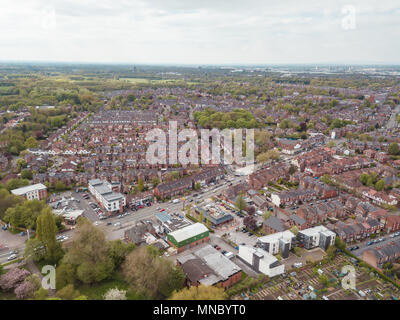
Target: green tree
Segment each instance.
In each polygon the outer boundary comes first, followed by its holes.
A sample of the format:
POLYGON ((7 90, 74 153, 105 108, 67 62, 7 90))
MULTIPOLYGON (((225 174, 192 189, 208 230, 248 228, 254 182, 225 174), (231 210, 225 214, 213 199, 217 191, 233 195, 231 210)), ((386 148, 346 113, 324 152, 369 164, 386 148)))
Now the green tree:
POLYGON ((46 207, 42 212, 37 218, 36 227, 36 236, 43 245, 45 249, 46 253, 45 257, 48 262, 55 263, 62 257, 63 253, 60 243, 56 239, 58 229, 56 224, 54 215, 49 207, 46 207))
POLYGON ((75 284, 76 274, 75 267, 70 264, 66 263, 62 263, 57 267, 56 272, 56 287, 57 289, 61 289, 70 284, 75 284))
POLYGON ((381 179, 382 180, 377 181, 375 185, 375 189, 378 191, 382 191, 384 189, 385 185, 385 181, 381 179))
POLYGON ((21 173, 21 178, 25 179, 32 180, 33 176, 32 171, 28 170, 23 170, 21 173))
POLYGON ((6 187, 9 191, 22 187, 28 186, 29 184, 29 180, 23 179, 12 179, 7 182, 6 187))
POLYGON ((123 242, 119 239, 111 241, 107 242, 108 256, 113 260, 114 266, 116 269, 120 267, 125 260, 126 256, 135 249, 135 244, 131 243, 127 244, 123 242))
POLYGON ((323 275, 320 275, 318 279, 321 284, 325 286, 327 285, 329 280, 327 276, 325 274, 321 274, 323 275))
POLYGON ((155 177, 153 177, 152 180, 152 185, 154 189, 160 182, 159 178, 155 177))
POLYGON ((142 178, 139 178, 138 180, 138 184, 137 188, 139 192, 142 192, 144 189, 144 182, 142 178))
POLYGON ((201 185, 198 181, 195 185, 195 189, 196 191, 200 190, 201 186, 201 185))
POLYGON ((297 235, 299 231, 298 227, 296 226, 294 226, 290 228, 290 230, 293 234, 297 236, 297 235))
POLYGON ((335 142, 331 140, 331 141, 328 142, 327 146, 330 148, 332 148, 336 146, 336 143, 335 142))
POLYGON ((181 273, 182 271, 175 266, 172 261, 160 257, 156 254, 152 253, 147 247, 139 247, 132 251, 127 257, 122 268, 124 276, 126 280, 133 290, 141 294, 150 299, 164 298, 174 291, 182 288, 185 276, 181 273))
POLYGON ((363 173, 359 176, 361 177, 359 178, 361 183, 364 185, 366 185, 368 182, 369 175, 367 173, 363 173))
POLYGON ((61 289, 56 292, 56 297, 60 298, 64 300, 73 300, 79 297, 80 295, 79 291, 77 290, 75 290, 74 286, 71 284, 68 285, 61 289))
POLYGON ((243 200, 243 195, 241 194, 238 196, 237 197, 235 202, 235 206, 239 212, 240 211, 245 210, 247 205, 244 199, 243 200))
POLYGON ((109 254, 105 237, 102 231, 92 225, 92 223, 85 219, 79 219, 71 246, 64 257, 63 262, 68 263, 75 267, 77 278, 84 283, 90 284, 101 281, 110 276, 114 269, 113 261, 109 254))
POLYGON ((25 142, 25 148, 37 148, 38 146, 38 144, 35 138, 33 137, 29 137, 25 142))
POLYGON ((399 145, 396 143, 394 142, 390 144, 388 148, 388 151, 390 155, 398 155, 400 152, 399 145))

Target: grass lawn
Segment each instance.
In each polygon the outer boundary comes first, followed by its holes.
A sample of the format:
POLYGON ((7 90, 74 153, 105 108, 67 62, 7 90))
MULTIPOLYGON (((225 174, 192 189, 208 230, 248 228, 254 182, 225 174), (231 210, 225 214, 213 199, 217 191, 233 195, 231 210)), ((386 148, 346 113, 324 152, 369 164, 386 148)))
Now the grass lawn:
POLYGON ((103 300, 103 296, 109 289, 116 288, 124 290, 127 290, 127 296, 128 300, 137 300, 144 299, 140 295, 129 291, 129 285, 125 282, 121 273, 115 273, 112 277, 101 282, 97 284, 92 285, 88 285, 84 284, 75 288, 83 295, 87 296, 89 300, 103 300))

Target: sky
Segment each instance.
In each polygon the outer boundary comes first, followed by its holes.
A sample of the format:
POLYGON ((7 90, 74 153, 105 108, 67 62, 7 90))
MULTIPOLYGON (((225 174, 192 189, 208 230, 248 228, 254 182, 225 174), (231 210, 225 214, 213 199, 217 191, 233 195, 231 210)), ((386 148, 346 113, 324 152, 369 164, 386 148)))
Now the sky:
POLYGON ((164 64, 299 64, 305 63, 384 64, 400 64, 400 0, 278 0, 79 0, 0 0, 0 61, 37 61, 113 63, 164 64))

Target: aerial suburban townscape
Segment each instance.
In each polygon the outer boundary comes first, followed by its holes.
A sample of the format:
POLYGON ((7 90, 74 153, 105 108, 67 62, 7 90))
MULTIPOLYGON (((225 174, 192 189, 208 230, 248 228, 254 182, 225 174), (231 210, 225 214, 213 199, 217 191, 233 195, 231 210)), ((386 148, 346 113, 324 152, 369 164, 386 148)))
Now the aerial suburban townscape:
MULTIPOLYGON (((196 295, 213 299, 257 300, 397 300, 399 296, 400 213, 400 97, 399 68, 326 66, 272 67, 181 67, 58 65, 3 64, 0 69, 1 147, 0 231, 1 299, 196 299, 196 295), (146 153, 153 142, 147 136, 154 128, 167 132, 166 149, 170 151, 171 122, 178 130, 191 129, 198 134, 205 129, 254 129, 254 160, 252 165, 209 161, 149 163, 146 153), (56 266, 56 287, 46 289, 39 286, 44 265, 56 266), (354 268, 355 287, 343 287, 343 279, 348 276, 345 266, 354 268)), ((195 149, 199 156, 205 147, 199 142, 195 149)), ((178 140, 178 149, 186 141, 178 140)))
POLYGON ((400 299, 400 2, 392 0, 352 0, 348 1, 196 0, 0 0, 0 292, 1 318, 37 315, 55 318, 61 313, 75 318, 83 306, 91 318, 124 317, 149 319, 222 317, 248 319, 277 315, 277 319, 301 316, 301 309, 283 305, 300 305, 308 316, 337 314, 337 318, 370 308, 380 311, 400 299), (338 308, 330 306, 319 313, 313 308, 327 303, 352 305, 338 308))

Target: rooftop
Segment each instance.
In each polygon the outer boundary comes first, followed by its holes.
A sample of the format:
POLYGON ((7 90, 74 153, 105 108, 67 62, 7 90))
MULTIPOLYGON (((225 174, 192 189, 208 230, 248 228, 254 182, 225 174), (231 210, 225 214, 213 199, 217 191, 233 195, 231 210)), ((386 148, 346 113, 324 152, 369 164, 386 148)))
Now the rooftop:
POLYGON ((44 190, 48 188, 44 185, 40 183, 36 184, 18 188, 10 191, 15 195, 23 195, 29 192, 37 190, 44 190))

